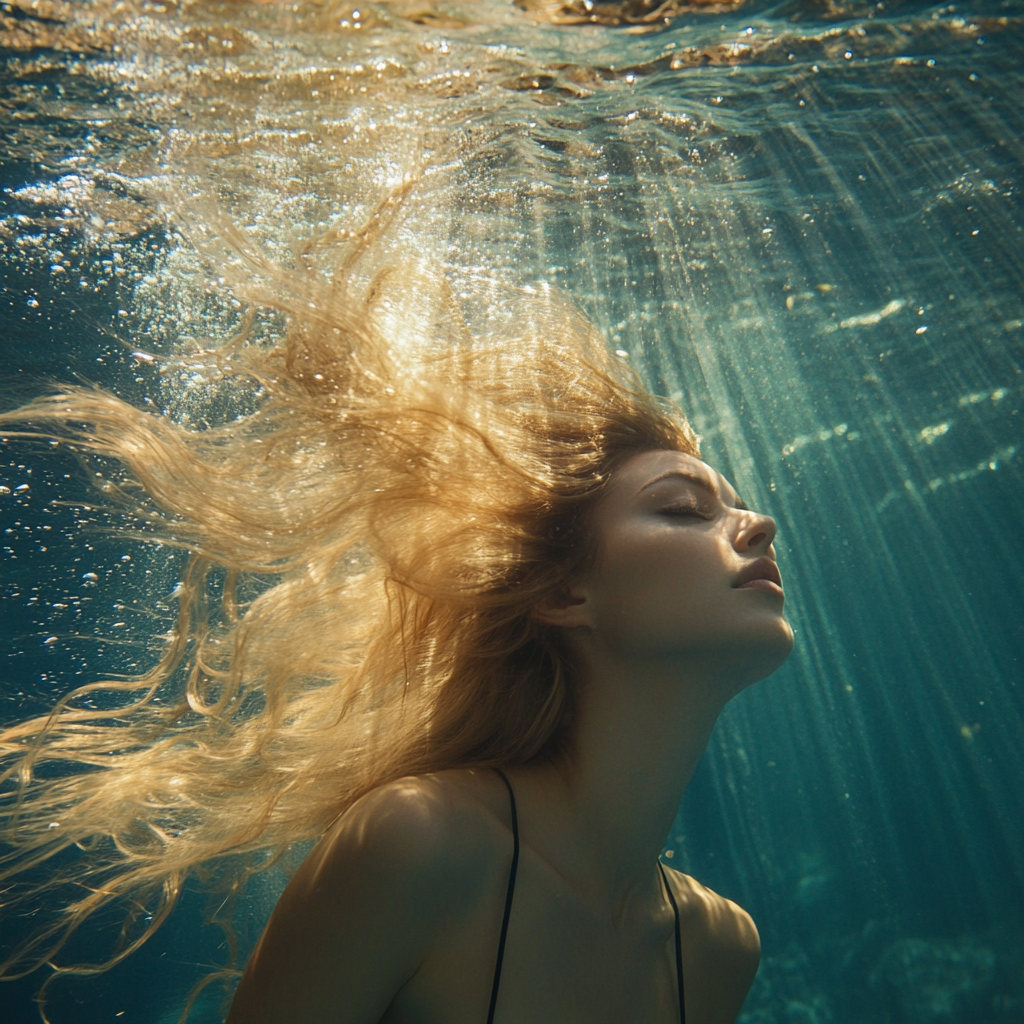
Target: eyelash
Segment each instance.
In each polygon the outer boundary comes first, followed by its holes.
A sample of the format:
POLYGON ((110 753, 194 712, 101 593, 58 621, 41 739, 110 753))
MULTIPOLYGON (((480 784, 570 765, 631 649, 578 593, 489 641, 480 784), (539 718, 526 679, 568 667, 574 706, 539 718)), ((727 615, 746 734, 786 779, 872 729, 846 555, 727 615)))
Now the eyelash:
POLYGON ((661 510, 662 514, 673 516, 695 516, 702 519, 709 519, 713 517, 713 511, 708 507, 695 504, 686 503, 667 506, 661 510))

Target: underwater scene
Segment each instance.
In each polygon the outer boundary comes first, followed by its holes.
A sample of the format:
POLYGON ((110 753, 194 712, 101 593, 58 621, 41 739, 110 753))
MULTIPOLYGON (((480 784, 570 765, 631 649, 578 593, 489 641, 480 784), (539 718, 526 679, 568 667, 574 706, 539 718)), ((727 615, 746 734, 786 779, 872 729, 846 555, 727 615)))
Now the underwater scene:
MULTIPOLYGON (((785 667, 728 705, 666 842, 665 859, 749 910, 761 931, 762 964, 739 1020, 744 1024, 1021 1024, 1024 1020, 1024 209, 1024 1, 925 3, 914 0, 752 0, 733 2, 498 0, 296 0, 6 0, 1 6, 0 401, 6 410, 67 383, 95 383, 198 429, 251 411, 260 392, 220 373, 211 351, 243 330, 252 344, 281 333, 282 315, 249 307, 232 286, 241 272, 265 273, 253 251, 289 267, 302 258, 304 240, 358 228, 387 194, 415 175, 414 197, 390 243, 410 280, 439 267, 470 322, 494 331, 554 293, 570 297, 654 392, 678 401, 702 439, 704 458, 733 482, 748 504, 773 516, 797 648, 785 667)), ((139 672, 159 656, 184 555, 119 529, 94 472, 55 442, 5 439, 0 459, 0 721, 44 713, 69 689, 107 674, 139 672)), ((53 1023, 176 1022, 191 991, 233 956, 199 878, 143 950, 103 974, 61 977, 46 994, 53 1023)), ((243 964, 288 875, 285 863, 255 879, 234 909, 238 959, 243 964)), ((0 1022, 37 1022, 43 971, 0 985, 0 1022)), ((67 963, 105 959, 118 930, 112 918, 78 934, 61 955, 67 963)), ((215 983, 197 993, 189 1021, 222 1021, 226 989, 215 983)), ((10 947, 33 922, 5 914, 0 897, 0 944, 10 947)))

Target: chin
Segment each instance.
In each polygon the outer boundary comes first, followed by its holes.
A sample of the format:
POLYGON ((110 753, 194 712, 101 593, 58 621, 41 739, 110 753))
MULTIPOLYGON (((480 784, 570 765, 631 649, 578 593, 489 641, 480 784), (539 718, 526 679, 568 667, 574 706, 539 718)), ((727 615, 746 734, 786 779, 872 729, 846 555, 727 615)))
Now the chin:
POLYGON ((788 658, 794 646, 794 634, 790 624, 786 619, 781 619, 768 637, 764 637, 758 647, 757 655, 753 660, 751 676, 747 685, 763 680, 776 671, 788 658))
POLYGON ((728 655, 724 655, 721 662, 723 673, 730 681, 731 696, 771 675, 786 661, 793 649, 794 639, 792 628, 786 619, 779 619, 769 628, 762 628, 754 638, 748 635, 730 644, 728 655))

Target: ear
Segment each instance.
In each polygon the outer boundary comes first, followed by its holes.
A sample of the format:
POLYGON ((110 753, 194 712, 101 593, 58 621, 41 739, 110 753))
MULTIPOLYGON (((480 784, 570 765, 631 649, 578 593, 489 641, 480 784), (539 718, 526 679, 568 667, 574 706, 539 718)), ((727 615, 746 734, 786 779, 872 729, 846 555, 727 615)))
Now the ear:
POLYGON ((583 626, 592 628, 591 603, 585 587, 577 585, 566 585, 536 603, 531 612, 531 618, 535 621, 550 625, 568 629, 583 626))

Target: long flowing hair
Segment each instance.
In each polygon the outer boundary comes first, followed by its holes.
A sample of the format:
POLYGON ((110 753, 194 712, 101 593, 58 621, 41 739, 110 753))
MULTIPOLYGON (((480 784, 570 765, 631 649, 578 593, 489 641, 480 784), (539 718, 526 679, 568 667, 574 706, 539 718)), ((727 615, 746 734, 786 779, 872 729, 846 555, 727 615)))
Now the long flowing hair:
POLYGON ((274 345, 250 343, 244 331, 212 352, 220 370, 263 394, 254 413, 222 425, 196 430, 97 388, 73 387, 0 416, 5 434, 60 439, 83 454, 117 460, 125 477, 105 498, 130 504, 146 538, 187 550, 187 568, 176 592, 176 622, 156 663, 138 676, 97 681, 68 693, 51 712, 0 732, 0 877, 9 904, 22 878, 46 876, 43 885, 23 883, 22 897, 46 907, 40 926, 3 963, 0 976, 17 977, 49 962, 82 923, 111 904, 124 908, 125 926, 108 961, 57 969, 80 974, 111 966, 139 947, 167 917, 190 873, 227 860, 234 888, 289 845, 320 836, 359 796, 393 779, 465 766, 516 765, 549 755, 564 743, 574 715, 574 670, 557 632, 531 618, 532 607, 580 572, 588 556, 586 517, 615 464, 638 450, 673 449, 698 455, 697 441, 678 408, 652 397, 579 312, 553 295, 530 297, 531 315, 500 339, 473 337, 439 273, 412 274, 379 244, 406 193, 388 195, 362 228, 308 244, 291 271, 272 264, 240 233, 222 224, 216 237, 229 243, 235 286, 247 299, 285 312, 288 328, 274 345), (329 249, 344 254, 327 278, 313 257, 329 249))

